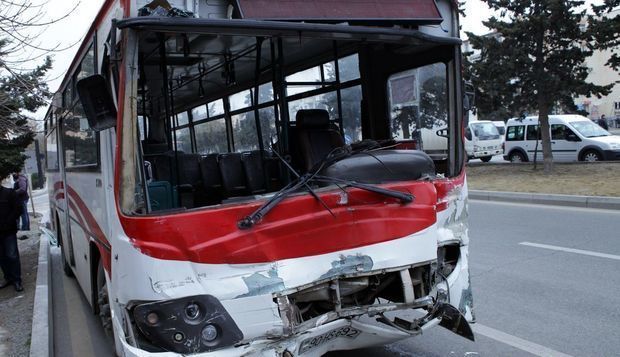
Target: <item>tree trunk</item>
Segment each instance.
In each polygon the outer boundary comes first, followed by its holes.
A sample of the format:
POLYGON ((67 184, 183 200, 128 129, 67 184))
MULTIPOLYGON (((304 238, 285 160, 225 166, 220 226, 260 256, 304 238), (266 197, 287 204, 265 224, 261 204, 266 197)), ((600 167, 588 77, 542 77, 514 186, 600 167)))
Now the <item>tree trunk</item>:
POLYGON ((553 157, 552 153, 550 132, 549 121, 549 114, 550 106, 544 103, 539 103, 539 128, 541 136, 543 154, 544 174, 550 174, 553 170, 553 157))
POLYGON ((539 113, 539 127, 542 144, 543 154, 544 174, 550 174, 553 169, 553 159, 551 147, 549 124, 548 117, 551 105, 548 101, 547 85, 545 73, 545 57, 544 53, 545 45, 545 20, 541 14, 541 4, 537 1, 535 8, 536 21, 538 22, 536 38, 535 61, 534 69, 537 75, 537 81, 536 85, 537 95, 537 101, 539 113))

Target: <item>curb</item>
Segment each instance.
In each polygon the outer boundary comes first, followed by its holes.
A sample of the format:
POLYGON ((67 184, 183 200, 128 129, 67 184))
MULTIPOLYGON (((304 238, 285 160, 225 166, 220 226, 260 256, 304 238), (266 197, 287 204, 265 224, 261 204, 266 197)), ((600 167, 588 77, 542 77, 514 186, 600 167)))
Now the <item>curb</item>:
POLYGON ((592 196, 565 195, 529 193, 505 192, 474 190, 469 190, 469 199, 489 201, 511 202, 550 205, 589 208, 603 209, 620 210, 620 198, 614 197, 592 196))
POLYGON ((41 234, 38 262, 35 297, 34 302, 30 350, 29 357, 46 357, 53 356, 52 340, 49 338, 52 334, 52 323, 50 314, 51 308, 51 272, 49 240, 47 234, 41 234))

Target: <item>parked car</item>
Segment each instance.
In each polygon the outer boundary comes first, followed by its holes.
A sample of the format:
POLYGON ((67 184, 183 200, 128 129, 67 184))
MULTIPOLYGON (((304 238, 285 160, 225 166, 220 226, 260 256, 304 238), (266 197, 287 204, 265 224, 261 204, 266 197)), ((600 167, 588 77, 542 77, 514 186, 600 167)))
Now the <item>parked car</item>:
MULTIPOLYGON (((620 160, 620 137, 611 134, 585 117, 577 115, 549 115, 552 153, 555 161, 585 161, 620 160)), ((533 161, 535 153, 538 160, 542 160, 542 143, 540 139, 538 116, 530 116, 532 117, 508 119, 505 138, 504 159, 513 162, 533 161)))
POLYGON ((465 129, 465 149, 469 159, 480 158, 483 162, 487 162, 491 160, 492 156, 502 154, 502 140, 497 128, 491 121, 471 121, 465 129))

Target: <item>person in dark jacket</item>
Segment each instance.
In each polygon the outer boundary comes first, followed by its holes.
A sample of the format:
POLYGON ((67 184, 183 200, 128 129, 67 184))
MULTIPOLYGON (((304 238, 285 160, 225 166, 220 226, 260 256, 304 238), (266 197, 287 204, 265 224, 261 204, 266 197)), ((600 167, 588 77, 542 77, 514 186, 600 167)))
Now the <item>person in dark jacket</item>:
POLYGON ((21 205, 14 190, 0 186, 0 267, 4 276, 4 281, 0 282, 0 289, 12 284, 17 292, 23 291, 20 260, 17 242, 17 220, 20 214, 21 205))
MULTIPOLYGON (((14 189, 17 196, 18 201, 21 202, 21 209, 20 213, 21 221, 21 231, 30 231, 30 223, 27 209, 27 205, 29 197, 28 192, 28 181, 27 177, 20 172, 18 172, 13 174, 14 185, 14 189)), ((19 230, 19 224, 18 227, 19 230)))
POLYGON ((607 121, 605 115, 601 115, 600 119, 598 121, 598 125, 602 127, 602 128, 606 130, 610 129, 608 127, 607 121))

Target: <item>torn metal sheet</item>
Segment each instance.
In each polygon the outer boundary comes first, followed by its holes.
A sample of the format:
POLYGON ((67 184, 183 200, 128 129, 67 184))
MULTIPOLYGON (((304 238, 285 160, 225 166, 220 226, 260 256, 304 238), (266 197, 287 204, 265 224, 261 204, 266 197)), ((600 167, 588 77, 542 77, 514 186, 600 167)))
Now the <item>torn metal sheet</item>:
POLYGON ((363 272, 372 270, 373 266, 373 261, 371 257, 367 255, 362 255, 360 254, 355 256, 351 255, 346 255, 348 256, 341 255, 339 260, 334 261, 331 263, 332 267, 331 269, 319 278, 323 279, 347 274, 363 272))
POLYGON ((246 285, 248 289, 248 293, 237 296, 239 298, 251 296, 268 294, 280 291, 285 289, 284 281, 279 277, 276 269, 273 268, 267 272, 267 276, 257 272, 247 277, 242 278, 246 285))

